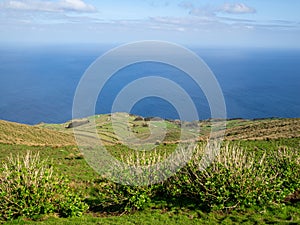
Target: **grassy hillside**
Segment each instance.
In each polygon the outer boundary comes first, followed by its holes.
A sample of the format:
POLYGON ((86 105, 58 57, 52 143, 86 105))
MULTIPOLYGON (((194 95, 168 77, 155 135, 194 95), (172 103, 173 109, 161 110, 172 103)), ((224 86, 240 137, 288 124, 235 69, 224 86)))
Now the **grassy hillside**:
MULTIPOLYGON (((266 119, 254 120, 236 119, 227 121, 225 136, 225 140, 259 140, 285 138, 300 137, 300 118, 292 118, 290 119, 266 119)), ((159 139, 159 133, 151 139, 147 140, 150 134, 149 123, 146 118, 142 118, 135 115, 125 115, 127 119, 126 123, 120 123, 116 125, 117 129, 126 131, 130 130, 136 135, 134 136, 141 140, 145 139, 150 142, 155 142, 156 139, 159 139)), ((184 126, 188 128, 183 131, 182 140, 206 140, 209 136, 211 130, 212 120, 204 120, 206 121, 190 122, 184 122, 184 126), (198 128, 199 132, 194 131, 198 128)), ((111 120, 111 115, 108 114, 104 115, 95 115, 95 120, 97 131, 104 144, 109 145, 113 145, 119 143, 117 136, 114 132, 111 120)), ((166 127, 166 135, 163 142, 169 144, 176 143, 181 133, 181 125, 180 121, 175 120, 166 120, 164 121, 155 121, 151 123, 157 127, 166 127)), ((72 134, 73 130, 64 128, 71 122, 69 122, 62 124, 41 124, 36 126, 40 128, 46 128, 51 130, 58 131, 68 134, 72 134)), ((91 125, 89 124, 84 124, 76 129, 84 136, 87 135, 91 125)), ((120 114, 120 115, 124 116, 124 114, 120 114)))
POLYGON ((72 135, 65 133, 56 131, 49 129, 43 129, 39 127, 22 124, 0 120, 0 143, 11 144, 18 144, 32 146, 62 146, 75 145, 74 139, 72 135))
MULTIPOLYGON (((63 124, 41 124, 32 126, 4 121, 0 121, 0 163, 5 162, 8 155, 25 155, 28 150, 34 153, 39 152, 42 159, 47 159, 54 169, 55 174, 69 177, 71 187, 81 194, 90 207, 89 211, 80 219, 61 219, 54 215, 38 218, 39 222, 29 221, 26 217, 6 224, 140 224, 212 224, 221 223, 226 224, 255 223, 259 224, 278 223, 290 223, 295 224, 300 223, 300 191, 294 190, 286 195, 287 205, 278 207, 272 203, 262 206, 236 210, 232 209, 208 212, 203 209, 194 197, 198 192, 188 195, 179 196, 178 191, 194 190, 195 187, 189 186, 194 183, 190 181, 186 182, 186 170, 180 179, 180 173, 175 176, 160 191, 164 191, 166 187, 170 188, 172 197, 153 198, 145 210, 140 209, 127 212, 120 210, 124 206, 116 204, 116 208, 103 209, 99 206, 104 203, 99 200, 105 185, 110 185, 109 193, 117 191, 114 196, 116 203, 126 196, 125 190, 115 185, 106 181, 89 166, 80 152, 73 137, 73 129, 66 129, 70 121, 63 124), (130 215, 119 216, 125 213, 130 215), (181 181, 186 186, 181 186, 181 181)), ((225 135, 225 148, 227 144, 237 146, 249 155, 241 159, 247 164, 253 153, 258 161, 264 158, 267 164, 271 158, 275 159, 274 163, 274 169, 280 169, 274 175, 284 173, 286 177, 283 183, 273 184, 277 191, 284 187, 288 188, 287 179, 293 180, 297 175, 295 169, 299 167, 299 161, 295 161, 295 165, 284 164, 287 161, 277 162, 277 154, 285 160, 285 154, 293 160, 295 155, 300 159, 299 155, 300 145, 300 119, 274 119, 252 120, 237 119, 227 121, 227 129, 225 135), (276 166, 278 162, 288 166, 283 169, 276 166), (293 155, 288 155, 289 149, 293 155)), ((95 115, 95 119, 98 133, 106 145, 107 150, 116 158, 120 158, 132 155, 132 151, 121 143, 114 132, 111 122, 111 115, 95 115)), ((158 120, 151 123, 155 127, 166 126, 167 133, 164 140, 156 146, 156 153, 160 156, 167 155, 173 151, 180 135, 181 126, 179 121, 169 121, 163 122, 158 120)), ((117 124, 117 129, 121 132, 131 129, 136 136, 147 141, 153 141, 158 137, 154 136, 152 140, 147 140, 150 134, 148 119, 143 118, 133 115, 126 115, 127 122, 117 124)), ((211 127, 211 120, 187 123, 188 128, 184 134, 183 140, 204 140, 208 137, 211 127), (194 126, 200 126, 200 137, 195 131, 194 126)), ((228 180, 228 176, 235 176, 239 168, 235 172, 222 175, 228 171, 221 168, 221 172, 212 178, 216 185, 220 182, 221 187, 239 187, 234 190, 244 190, 232 182, 239 178, 244 183, 245 172, 240 176, 228 180)), ((144 189, 129 188, 129 195, 138 201, 140 197, 144 202, 143 193, 144 189)), ((80 135, 86 136, 91 125, 89 122, 78 127, 80 135)), ((268 178, 272 170, 266 169, 261 173, 268 178)), ((250 182, 242 184, 252 187, 250 182)), ((221 190, 217 185, 215 190, 221 190)), ((271 183, 269 189, 274 187, 271 183)), ((259 186, 258 191, 263 189, 259 186)), ((225 165, 236 165, 231 163, 225 165)), ((225 203, 228 197, 224 198, 225 203)))
POLYGON ((231 140, 257 140, 285 138, 291 138, 300 137, 300 118, 295 119, 291 118, 289 119, 272 119, 250 120, 234 120, 228 121, 228 128, 226 132, 226 139, 231 140))

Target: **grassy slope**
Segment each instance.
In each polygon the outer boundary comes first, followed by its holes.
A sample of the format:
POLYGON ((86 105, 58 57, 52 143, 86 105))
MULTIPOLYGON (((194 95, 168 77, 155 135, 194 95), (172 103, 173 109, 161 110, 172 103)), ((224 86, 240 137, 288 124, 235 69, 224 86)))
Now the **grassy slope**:
MULTIPOLYGON (((0 121, 0 161, 4 160, 8 153, 17 154, 25 154, 26 150, 39 151, 42 157, 51 159, 57 173, 61 173, 70 177, 74 186, 88 195, 93 183, 99 176, 87 165, 86 161, 79 157, 79 151, 75 144, 72 134, 72 129, 65 129, 65 124, 45 124, 34 126, 23 125, 4 121, 0 121)), ((245 223, 251 224, 276 223, 280 222, 285 223, 293 222, 295 224, 300 223, 300 205, 296 206, 289 206, 279 210, 270 209, 258 212, 254 211, 249 211, 241 213, 223 214, 213 213, 207 214, 193 210, 175 209, 175 211, 166 211, 163 209, 154 209, 120 217, 111 217, 99 218, 93 214, 88 214, 80 219, 63 219, 51 218, 38 224, 147 224, 214 224, 219 223, 228 224, 232 223, 236 224, 245 223)), ((300 119, 269 119, 265 120, 234 120, 228 121, 226 135, 226 139, 238 141, 241 145, 251 149, 271 149, 279 146, 300 149, 300 119)), ((97 129, 101 137, 106 137, 108 148, 113 154, 118 155, 118 151, 129 151, 129 149, 119 144, 115 145, 116 137, 109 122, 109 115, 96 116, 97 129)), ((173 121, 167 122, 168 134, 168 144, 165 146, 162 145, 157 148, 173 149, 172 143, 176 141, 177 135, 179 128, 173 121)), ((143 122, 135 121, 135 116, 130 116, 129 123, 136 132, 141 137, 149 135, 147 127, 143 127, 143 122)), ((203 136, 207 135, 210 129, 210 121, 201 121, 201 132, 203 136)), ((11 224, 37 224, 33 222, 20 220, 21 221, 15 221, 11 224)))
POLYGON ((60 132, 47 129, 44 129, 37 127, 11 122, 0 120, 0 143, 11 144, 22 144, 30 146, 58 146, 75 145, 74 139, 73 139, 72 135, 60 132))
MULTIPOLYGON (((292 118, 290 119, 271 119, 251 120, 239 119, 227 121, 225 136, 225 140, 260 140, 284 138, 300 137, 300 118, 292 118)), ((111 119, 111 115, 98 115, 94 117, 97 127, 97 131, 104 144, 109 145, 113 145, 120 142, 113 130, 111 119)), ((149 127, 143 125, 148 123, 144 121, 134 121, 137 117, 133 115, 127 115, 127 121, 126 122, 116 124, 117 130, 126 132, 129 128, 135 135, 138 139, 146 139, 149 137, 150 133, 149 127)), ((206 121, 200 121, 196 124, 201 131, 197 133, 191 123, 190 129, 186 129, 183 133, 182 139, 185 140, 196 140, 194 139, 206 140, 209 136, 211 129, 212 122, 208 120, 206 121)), ((155 127, 165 126, 167 131, 163 142, 168 144, 177 142, 180 135, 181 129, 177 121, 158 121, 153 123, 155 127)), ((42 124, 37 126, 39 127, 62 132, 72 134, 72 129, 65 129, 66 124, 42 124)), ((87 131, 90 127, 89 123, 79 128, 83 135, 87 134, 87 131)), ((147 141, 154 141, 159 138, 159 134, 156 138, 155 136, 147 141)))
POLYGON ((228 122, 228 129, 226 132, 226 138, 229 140, 253 140, 258 139, 256 140, 270 139, 287 138, 291 138, 300 137, 300 118, 296 119, 290 118, 292 119, 276 119, 250 120, 232 120, 228 122))

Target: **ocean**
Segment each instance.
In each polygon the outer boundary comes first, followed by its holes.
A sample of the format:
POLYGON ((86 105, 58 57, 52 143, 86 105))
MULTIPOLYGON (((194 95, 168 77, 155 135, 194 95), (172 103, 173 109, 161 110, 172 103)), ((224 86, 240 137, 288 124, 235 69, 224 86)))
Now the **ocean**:
MULTIPOLYGON (((112 47, 108 45, 66 45, 39 46, 0 46, 0 119, 28 124, 36 124, 41 122, 50 123, 62 123, 72 119, 72 105, 75 92, 81 78, 88 67, 100 56, 112 47)), ((248 119, 276 117, 285 117, 289 118, 300 117, 300 50, 285 49, 215 48, 195 48, 189 48, 202 58, 217 78, 224 95, 227 113, 227 118, 244 118, 248 119)), ((203 92, 187 74, 177 68, 160 63, 150 62, 144 62, 131 65, 116 72, 108 81, 99 94, 95 111, 96 114, 108 113, 112 112, 112 104, 119 92, 128 84, 142 77, 146 77, 150 75, 158 75, 178 83, 188 94, 194 102, 200 119, 207 119, 211 117, 209 105, 203 92)), ((156 97, 147 97, 139 101, 131 108, 130 113, 148 117, 156 116, 168 119, 178 119, 179 115, 174 106, 166 100, 156 97)))

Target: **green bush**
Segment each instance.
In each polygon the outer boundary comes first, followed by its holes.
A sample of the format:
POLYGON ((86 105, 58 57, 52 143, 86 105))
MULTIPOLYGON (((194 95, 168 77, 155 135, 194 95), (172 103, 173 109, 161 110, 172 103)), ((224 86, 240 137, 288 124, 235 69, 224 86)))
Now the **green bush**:
MULTIPOLYGON (((300 155, 298 151, 280 147, 268 151, 260 150, 253 151, 245 149, 238 145, 226 143, 221 147, 219 152, 215 152, 218 147, 213 142, 207 145, 203 143, 198 145, 193 152, 192 160, 175 174, 159 184, 140 186, 133 186, 117 184, 104 179, 97 184, 93 192, 94 198, 98 199, 98 205, 102 210, 123 212, 142 209, 157 201, 163 201, 172 205, 182 206, 187 203, 189 207, 196 207, 208 211, 221 210, 244 209, 252 207, 259 208, 274 205, 279 206, 285 204, 285 198, 300 189, 300 155)), ((123 161, 136 168, 142 165, 154 165, 158 160, 147 160, 146 154, 138 154, 133 157, 123 161)), ((131 176, 133 181, 137 179, 137 175, 129 172, 127 181, 131 176)), ((179 163, 181 159, 175 158, 174 164, 179 163)), ((154 159, 161 157, 156 153, 154 159)))
MULTIPOLYGON (((270 204, 283 204, 285 197, 300 188, 300 157, 297 151, 285 149, 267 153, 246 151, 240 147, 226 144, 214 158, 204 153, 204 147, 200 146, 195 152, 193 160, 184 168, 164 183, 164 190, 166 190, 166 195, 179 198, 188 198, 192 199, 204 209, 211 210, 220 210, 237 208, 241 209, 256 206, 266 206, 270 204), (206 169, 203 169, 206 163, 213 161, 206 169)), ((214 153, 210 155, 214 157, 214 153)))
POLYGON ((63 217, 80 216, 88 207, 74 191, 68 186, 68 180, 63 177, 53 175, 53 169, 46 160, 41 160, 38 153, 34 154, 28 152, 23 158, 18 155, 15 159, 12 155, 8 157, 6 162, 3 162, 0 177, 0 219, 5 220, 9 220, 21 217, 34 218, 45 214, 54 213, 58 214, 63 217))
POLYGON ((92 194, 98 201, 102 210, 114 211, 121 212, 130 212, 136 210, 140 210, 146 208, 151 202, 151 198, 153 195, 151 187, 149 186, 144 187, 140 186, 134 186, 124 185, 112 182, 107 180, 104 180, 98 184, 94 189, 92 194))

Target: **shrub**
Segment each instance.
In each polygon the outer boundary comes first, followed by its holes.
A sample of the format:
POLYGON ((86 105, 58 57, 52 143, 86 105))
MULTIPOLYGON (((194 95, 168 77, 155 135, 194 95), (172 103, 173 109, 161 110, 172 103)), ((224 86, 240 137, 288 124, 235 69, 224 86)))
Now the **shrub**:
POLYGON ((89 207, 84 203, 83 203, 79 195, 74 192, 68 185, 68 180, 63 177, 53 175, 53 168, 44 160, 40 159, 39 153, 34 154, 28 151, 26 155, 23 157, 18 156, 14 158, 12 155, 7 158, 7 162, 3 162, 2 167, 3 168, 0 174, 0 219, 9 220, 21 217, 34 218, 45 214, 54 213, 58 214, 64 217, 79 216, 89 207))
POLYGON ((155 192, 150 184, 152 180, 141 175, 150 173, 150 166, 161 160, 166 155, 165 151, 161 156, 156 150, 149 154, 145 151, 142 152, 138 151, 130 153, 122 153, 120 157, 122 162, 111 166, 111 170, 108 170, 107 176, 115 177, 116 182, 123 182, 121 183, 116 183, 104 178, 97 183, 92 191, 93 198, 97 199, 98 206, 96 207, 102 210, 119 212, 119 213, 145 209, 151 203, 151 199, 155 196, 155 192), (119 170, 123 172, 121 176, 119 170))
POLYGON ((141 210, 147 207, 151 203, 152 191, 150 186, 132 186, 115 183, 105 180, 95 187, 93 191, 93 194, 100 204, 101 210, 109 211, 122 212, 129 212, 137 210, 141 210))
POLYGON ((204 145, 197 148, 193 159, 189 164, 174 176, 167 180, 164 184, 167 195, 178 198, 183 197, 193 199, 204 209, 211 210, 219 210, 237 208, 241 209, 243 208, 257 206, 265 206, 274 203, 281 204, 286 196, 293 193, 300 188, 300 157, 298 151, 288 150, 279 150, 272 153, 263 153, 247 151, 238 146, 228 144, 221 148, 219 154, 213 153, 214 147, 210 148, 211 154, 204 154, 204 145), (211 161, 213 162, 204 170, 203 168, 211 161))
MULTIPOLYGON (((186 166, 181 169, 175 174, 164 181, 158 184, 151 185, 152 172, 147 165, 153 165, 164 160, 167 154, 154 151, 153 154, 139 153, 129 156, 121 156, 122 161, 134 168, 145 167, 135 171, 149 172, 148 183, 145 177, 138 180, 139 173, 130 171, 121 178, 131 184, 146 184, 143 186, 133 186, 118 184, 112 182, 104 179, 96 186, 93 193, 101 209, 105 210, 122 212, 143 209, 156 200, 168 202, 171 200, 172 205, 180 205, 187 204, 188 207, 197 207, 207 211, 220 210, 243 209, 251 207, 261 207, 284 204, 284 200, 293 193, 300 189, 300 156, 298 151, 285 148, 280 148, 268 151, 260 150, 253 151, 245 149, 238 145, 226 143, 221 147, 219 152, 215 152, 218 147, 215 143, 201 143, 194 149, 192 158, 186 166)), ((183 158, 174 158, 174 164, 178 165, 183 158)), ((190 151, 184 149, 180 149, 183 151, 190 151)), ((127 169, 122 167, 123 171, 127 169)))

